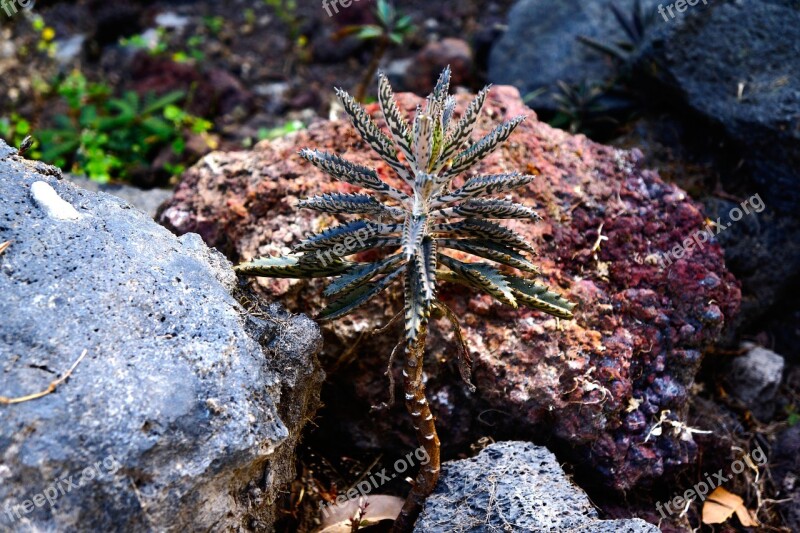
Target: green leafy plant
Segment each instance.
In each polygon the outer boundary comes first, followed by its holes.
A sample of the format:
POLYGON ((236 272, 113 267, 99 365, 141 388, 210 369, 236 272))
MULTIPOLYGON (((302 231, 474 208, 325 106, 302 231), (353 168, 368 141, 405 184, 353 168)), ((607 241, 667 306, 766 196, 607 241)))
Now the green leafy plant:
MULTIPOLYGON (((66 102, 69 114, 55 116, 55 128, 40 131, 38 135, 42 145, 40 159, 75 173, 84 174, 96 181, 103 182, 115 177, 126 179, 138 168, 146 168, 161 149, 169 145, 178 157, 184 153, 187 137, 192 134, 206 135, 212 126, 210 122, 187 113, 177 105, 186 96, 181 92, 173 92, 157 97, 150 95, 142 99, 134 92, 128 92, 119 98, 112 98, 110 88, 102 84, 89 83, 80 72, 74 72, 58 86, 58 93, 66 102)), ((178 167, 173 166, 164 170, 175 171, 178 167)))
POLYGON ((370 194, 324 194, 303 200, 299 206, 331 214, 368 215, 307 238, 294 247, 293 253, 282 257, 263 257, 238 265, 235 270, 244 275, 291 278, 313 278, 337 276, 324 293, 333 300, 318 317, 329 321, 346 315, 400 280, 404 286, 404 310, 405 332, 405 360, 403 367, 405 401, 419 440, 429 456, 395 524, 395 531, 410 531, 424 500, 437 484, 440 466, 440 444, 423 385, 423 359, 429 319, 433 311, 450 319, 460 343, 458 357, 461 374, 470 387, 471 360, 454 313, 436 297, 440 281, 459 283, 487 294, 512 307, 523 305, 565 319, 573 318, 573 305, 556 293, 524 276, 538 271, 524 254, 533 252, 533 247, 519 234, 492 219, 540 219, 529 206, 490 197, 529 184, 535 177, 514 173, 470 177, 461 187, 451 190, 452 180, 482 160, 504 142, 524 119, 522 115, 502 124, 467 148, 489 88, 480 92, 457 122, 455 118, 456 99, 448 94, 451 70, 445 69, 423 108, 419 106, 413 124, 409 124, 397 106, 387 77, 379 76, 378 99, 392 138, 382 131, 360 105, 344 91, 337 92, 358 133, 406 183, 402 191, 381 180, 375 170, 349 162, 334 154, 306 149, 299 154, 310 163, 336 179, 369 190, 384 201, 370 194), (462 252, 516 269, 524 275, 512 274, 486 262, 465 262, 445 253, 449 250, 462 252), (388 254, 369 263, 346 258, 376 248, 388 254))
POLYGON ((370 84, 377 70, 381 60, 391 45, 402 45, 406 39, 414 30, 411 17, 398 12, 388 0, 377 0, 375 14, 378 24, 355 25, 346 28, 339 34, 344 35, 353 34, 358 38, 365 41, 375 41, 375 50, 361 80, 355 90, 355 97, 357 101, 364 102, 368 85, 370 84))
POLYGON ((17 113, 11 113, 10 117, 0 117, 0 136, 4 139, 11 145, 19 148, 24 140, 31 132, 31 125, 29 121, 25 119, 17 113))
POLYGON ((551 126, 566 129, 574 134, 580 132, 590 135, 593 133, 593 129, 602 126, 614 126, 618 122, 610 116, 610 110, 604 106, 602 100, 606 95, 603 87, 584 83, 577 85, 570 85, 562 81, 558 82, 559 91, 552 96, 558 107, 558 112, 549 122, 551 126))
POLYGON ((137 34, 127 38, 120 38, 119 45, 126 46, 138 50, 144 50, 150 55, 155 56, 159 56, 167 53, 169 46, 168 30, 163 27, 158 27, 155 32, 155 40, 149 40, 144 34, 137 34))
POLYGON ((589 47, 611 57, 629 67, 632 61, 632 57, 645 41, 648 31, 654 20, 654 12, 643 7, 641 0, 634 0, 631 13, 627 15, 615 4, 610 5, 613 15, 626 36, 626 40, 615 42, 605 42, 585 36, 578 36, 579 41, 589 47))
POLYGON ((288 28, 290 38, 294 43, 301 37, 300 32, 300 28, 302 21, 298 13, 296 0, 263 0, 265 5, 269 6, 274 12, 278 19, 288 28))

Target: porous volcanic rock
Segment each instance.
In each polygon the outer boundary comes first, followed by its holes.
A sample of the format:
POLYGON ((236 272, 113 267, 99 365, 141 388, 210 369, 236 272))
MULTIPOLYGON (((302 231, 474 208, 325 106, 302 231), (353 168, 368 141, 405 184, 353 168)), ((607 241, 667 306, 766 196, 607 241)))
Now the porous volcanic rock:
POLYGON ((659 528, 638 518, 623 520, 601 520, 585 493, 567 477, 554 455, 545 448, 528 443, 511 441, 492 444, 473 458, 444 463, 437 489, 427 500, 415 527, 417 533, 459 533, 489 531, 520 531, 539 533, 567 531, 581 533, 659 533, 659 528))
POLYGON ((308 317, 290 315, 277 304, 263 306, 238 284, 230 263, 193 233, 178 238, 143 213, 111 195, 83 190, 60 178, 59 170, 42 163, 25 161, 0 140, 0 242, 12 241, 0 256, 0 396, 17 398, 45 390, 85 354, 67 380, 48 396, 0 407, 0 531, 80 531, 271 530, 286 483, 294 478, 295 448, 303 426, 317 408, 322 375, 315 355, 321 344, 320 331, 308 317))
MULTIPOLYGON (((476 168, 482 175, 517 170, 539 177, 512 197, 538 207, 544 220, 537 224, 515 221, 508 224, 538 245, 542 280, 579 304, 575 320, 558 321, 535 311, 510 309, 457 286, 442 285, 439 296, 459 315, 475 361, 476 395, 471 395, 461 384, 449 355, 456 352, 448 323, 435 320, 430 338, 427 388, 444 445, 460 446, 505 427, 524 438, 552 436, 584 464, 600 472, 612 486, 627 488, 693 461, 696 449, 691 434, 659 420, 684 420, 688 394, 704 348, 719 335, 726 321, 736 314, 741 296, 737 283, 725 267, 719 245, 713 240, 661 263, 658 254, 672 250, 705 226, 703 212, 683 191, 638 164, 642 154, 606 147, 539 123, 513 87, 494 87, 477 128, 482 135, 502 119, 525 113, 529 116, 505 145, 476 168), (664 431, 646 438, 656 425, 664 431)), ((310 147, 337 152, 360 164, 376 167, 380 175, 397 187, 403 185, 361 140, 346 120, 333 120, 272 142, 259 143, 252 152, 211 153, 187 172, 158 219, 178 233, 195 232, 236 260, 288 252, 290 244, 337 221, 332 217, 294 208, 300 197, 354 188, 325 177, 297 156, 299 148, 310 147)), ((386 399, 384 372, 389 353, 401 335, 400 328, 376 337, 365 333, 385 323, 402 308, 402 291, 396 291, 327 326, 326 353, 336 386, 323 417, 339 430, 338 439, 326 432, 326 443, 406 449, 413 446, 413 433, 401 405, 388 414, 368 415, 368 407, 386 399)), ((310 312, 321 307, 323 282, 260 279, 257 286, 292 308, 310 312)), ((399 96, 401 107, 411 112, 421 100, 407 93, 399 96)), ((470 96, 459 95, 459 109, 463 109, 470 96)))

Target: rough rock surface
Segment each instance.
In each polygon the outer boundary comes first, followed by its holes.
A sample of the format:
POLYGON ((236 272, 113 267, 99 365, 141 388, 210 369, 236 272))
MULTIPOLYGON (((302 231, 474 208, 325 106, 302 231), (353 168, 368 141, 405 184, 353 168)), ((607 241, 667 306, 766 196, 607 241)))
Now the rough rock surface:
POLYGON ((774 399, 782 381, 785 363, 783 357, 768 349, 746 342, 742 347, 746 353, 733 359, 728 377, 729 389, 731 394, 743 402, 759 420, 766 421, 770 419, 774 413, 775 409, 774 399))
POLYGON ((112 195, 121 198, 150 216, 154 217, 160 205, 171 196, 171 191, 166 189, 157 189, 143 190, 129 185, 121 184, 100 184, 82 176, 68 175, 64 178, 82 188, 91 191, 101 191, 112 195))
POLYGON ((446 38, 440 41, 430 42, 412 58, 404 77, 404 87, 411 91, 421 95, 426 95, 434 84, 445 67, 450 66, 452 72, 451 77, 452 86, 466 86, 471 82, 474 69, 472 51, 469 44, 462 39, 446 38))
POLYGON ((773 455, 770 462, 776 485, 779 491, 778 495, 782 501, 781 508, 787 523, 792 531, 800 531, 800 423, 786 429, 778 435, 773 450, 773 455))
POLYGON ((731 220, 731 212, 741 204, 718 198, 711 197, 704 200, 707 216, 712 220, 718 220, 726 230, 716 236, 724 250, 727 268, 734 273, 742 288, 742 302, 739 320, 744 327, 778 327, 782 319, 788 322, 786 329, 790 334, 779 351, 787 357, 800 356, 800 344, 797 340, 794 325, 797 321, 791 317, 791 310, 798 308, 794 288, 797 283, 797 274, 800 270, 800 216, 785 215, 765 201, 765 209, 759 213, 752 213, 738 221, 731 220))
MULTIPOLYGON (((579 304, 576 320, 559 322, 533 311, 509 309, 459 287, 443 285, 439 295, 459 316, 473 354, 478 395, 470 395, 456 378, 450 327, 445 321, 435 322, 429 342, 428 393, 444 445, 463 446, 504 426, 522 439, 551 435, 616 487, 627 487, 693 461, 696 447, 690 435, 668 431, 645 442, 646 435, 663 415, 681 420, 703 347, 714 340, 739 307, 740 293, 735 281, 725 268, 718 243, 711 241, 659 265, 659 254, 674 249, 704 226, 703 214, 684 192, 637 165, 641 154, 605 147, 538 122, 512 87, 496 87, 490 95, 476 135, 484 133, 502 119, 524 113, 530 115, 501 150, 484 161, 476 171, 485 174, 518 170, 540 176, 515 197, 538 208, 545 220, 537 224, 515 222, 513 227, 538 245, 542 280, 579 304)), ((387 168, 358 138, 348 122, 340 120, 312 125, 309 129, 275 141, 261 143, 251 152, 211 153, 187 172, 158 219, 179 233, 196 232, 234 258, 248 259, 265 254, 284 253, 305 234, 333 224, 336 220, 294 207, 298 198, 326 192, 354 190, 322 175, 298 158, 298 148, 310 147, 342 153, 355 162, 378 168, 380 175, 402 188, 387 168)), ((367 415, 369 405, 386 399, 385 367, 388 355, 401 334, 399 328, 379 337, 363 333, 385 323, 403 307, 400 290, 327 327, 326 354, 335 360, 337 395, 325 402, 341 433, 330 440, 360 446, 412 448, 413 433, 401 405, 388 414, 367 415)), ((323 282, 261 279, 258 286, 296 310, 321 309, 323 282)), ((410 112, 421 99, 401 94, 401 106, 410 112)), ((470 97, 460 95, 459 110, 470 97)))
POLYGON ((522 442, 501 442, 491 445, 472 458, 444 463, 437 489, 427 500, 415 528, 418 533, 454 533, 491 531, 560 532, 566 531, 588 533, 608 532, 639 533, 658 533, 659 528, 640 519, 620 520, 601 520, 585 493, 568 479, 554 455, 545 448, 522 442))
POLYGON ((0 395, 16 398, 44 390, 87 351, 67 381, 46 397, 0 408, 0 529, 77 531, 168 530, 270 529, 284 484, 294 478, 294 448, 303 424, 316 409, 322 376, 314 357, 320 346, 319 329, 306 317, 290 315, 276 305, 262 310, 238 283, 227 260, 192 234, 177 238, 130 205, 110 195, 82 190, 63 180, 56 168, 24 160, 0 141, 0 241, 12 241, 0 258, 0 395), (53 211, 54 200, 35 201, 30 188, 37 181, 36 191, 54 191, 78 213, 78 219, 57 219, 47 213, 69 213, 67 209, 53 211))
POLYGON ((657 25, 639 61, 649 65, 657 65, 657 77, 692 109, 717 126, 740 147, 743 158, 758 185, 766 203, 787 213, 794 213, 800 198, 797 170, 800 166, 800 80, 796 75, 800 67, 800 13, 795 0, 744 0, 711 2, 706 10, 692 9, 674 23, 657 25))
MULTIPOLYGON (((562 81, 571 84, 601 84, 614 76, 614 64, 608 58, 578 41, 579 36, 591 37, 602 42, 615 42, 627 40, 610 7, 615 3, 625 15, 631 13, 634 0, 562 0, 555 2, 548 0, 521 0, 514 5, 508 16, 508 30, 492 49, 489 59, 489 79, 492 83, 513 85, 520 89, 523 95, 542 89, 545 90, 529 102, 534 109, 556 110, 557 106, 551 95, 558 92, 557 82, 562 81)), ((644 0, 643 4, 651 7, 658 3, 651 0, 644 0)))

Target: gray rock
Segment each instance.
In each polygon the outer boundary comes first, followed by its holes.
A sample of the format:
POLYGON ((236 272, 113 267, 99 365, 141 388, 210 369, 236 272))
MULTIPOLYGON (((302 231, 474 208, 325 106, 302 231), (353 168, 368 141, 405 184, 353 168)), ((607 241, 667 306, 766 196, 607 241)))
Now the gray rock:
POLYGON ((717 127, 741 149, 742 158, 751 172, 766 203, 788 213, 795 213, 800 197, 799 177, 800 158, 800 79, 795 75, 800 69, 800 13, 797 0, 710 1, 707 9, 691 11, 674 23, 658 25, 658 31, 652 33, 649 44, 642 49, 641 64, 655 66, 660 81, 689 107, 717 127))
POLYGON ((0 530, 107 531, 270 529, 275 519, 276 501, 285 484, 293 478, 294 448, 302 426, 316 409, 322 376, 314 357, 322 342, 317 326, 305 316, 291 316, 277 306, 261 307, 239 286, 228 261, 194 234, 176 237, 125 202, 105 194, 85 191, 59 178, 57 169, 25 160, 0 141, 0 241, 13 241, 0 257, 0 376, 0 395, 16 398, 44 390, 86 353, 69 378, 52 393, 36 400, 0 406, 0 530), (30 190, 33 182, 42 181, 79 212, 78 219, 60 220, 47 215, 48 194, 33 200, 30 190))
POLYGON ((775 485, 778 489, 778 497, 781 501, 780 507, 786 519, 787 524, 791 531, 800 531, 800 423, 783 430, 777 437, 770 460, 770 472, 773 477, 775 485))
POLYGON ((154 218, 159 207, 166 200, 171 197, 173 191, 165 189, 155 189, 145 190, 128 185, 120 184, 102 184, 92 181, 84 176, 66 175, 65 179, 82 188, 90 191, 103 192, 123 199, 152 218, 154 218))
MULTIPOLYGON (((734 273, 742 286, 742 298, 741 311, 736 321, 745 327, 752 327, 765 319, 765 315, 772 309, 777 310, 782 314, 786 311, 786 304, 775 307, 777 303, 791 295, 796 273, 800 271, 800 218, 783 215, 766 201, 761 212, 751 212, 737 221, 730 219, 732 210, 740 208, 740 204, 715 197, 708 197, 703 201, 707 215, 713 221, 719 220, 725 230, 715 236, 724 249, 726 266, 734 273)), ((768 325, 775 326, 777 321, 771 318, 768 325)), ((792 354, 783 352, 787 357, 792 354)))
MULTIPOLYGON (((581 43, 576 39, 580 36, 587 36, 603 42, 618 42, 626 38, 610 7, 613 2, 625 13, 632 13, 634 0, 563 0, 556 2, 549 0, 521 0, 514 5, 508 16, 508 30, 492 49, 489 60, 489 80, 493 83, 515 85, 523 96, 542 89, 542 94, 528 101, 534 110, 555 110, 556 106, 551 94, 557 93, 557 81, 563 81, 569 84, 601 83, 615 76, 614 64, 605 56, 581 43)), ((651 9, 657 2, 650 0, 644 0, 643 4, 651 9)))
POLYGON ((774 400, 782 380, 785 363, 783 357, 763 347, 750 343, 745 343, 741 346, 747 350, 746 354, 733 359, 727 380, 730 386, 730 393, 744 403, 759 420, 766 421, 773 415, 775 407, 774 400))
POLYGON ((569 480, 552 453, 545 448, 524 442, 499 442, 488 447, 475 457, 443 464, 439 485, 427 501, 415 528, 420 533, 498 532, 502 531, 549 532, 573 531, 578 532, 610 532, 657 533, 659 528, 639 519, 602 521, 583 491, 569 480))

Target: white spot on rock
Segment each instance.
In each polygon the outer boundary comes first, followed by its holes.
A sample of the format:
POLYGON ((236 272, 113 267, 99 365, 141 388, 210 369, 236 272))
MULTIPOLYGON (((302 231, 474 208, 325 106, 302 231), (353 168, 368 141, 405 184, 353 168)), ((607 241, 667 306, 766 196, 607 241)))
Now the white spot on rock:
POLYGON ((34 201, 51 217, 60 220, 76 220, 82 217, 73 206, 61 198, 58 194, 48 183, 41 181, 36 181, 31 186, 31 191, 34 201))

